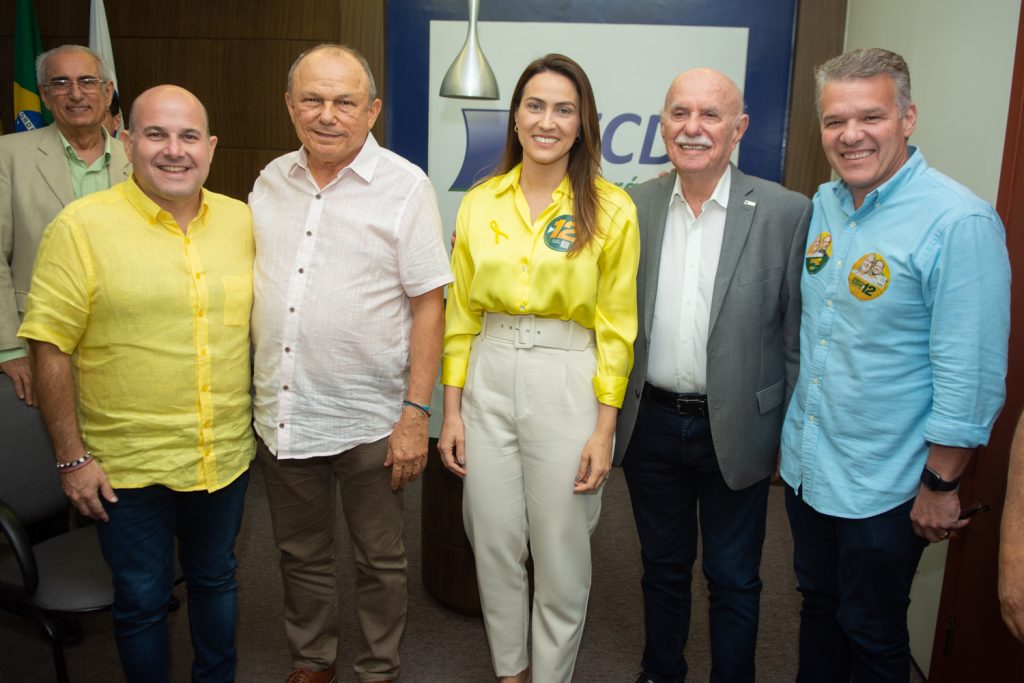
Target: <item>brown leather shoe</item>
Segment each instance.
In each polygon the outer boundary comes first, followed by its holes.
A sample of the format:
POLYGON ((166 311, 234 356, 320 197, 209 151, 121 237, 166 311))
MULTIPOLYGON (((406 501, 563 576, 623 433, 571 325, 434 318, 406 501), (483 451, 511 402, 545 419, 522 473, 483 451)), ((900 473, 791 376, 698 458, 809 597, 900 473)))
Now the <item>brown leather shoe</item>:
POLYGON ((332 666, 327 669, 322 671, 315 671, 300 667, 295 668, 288 676, 286 683, 335 683, 336 679, 335 671, 335 667, 332 666))

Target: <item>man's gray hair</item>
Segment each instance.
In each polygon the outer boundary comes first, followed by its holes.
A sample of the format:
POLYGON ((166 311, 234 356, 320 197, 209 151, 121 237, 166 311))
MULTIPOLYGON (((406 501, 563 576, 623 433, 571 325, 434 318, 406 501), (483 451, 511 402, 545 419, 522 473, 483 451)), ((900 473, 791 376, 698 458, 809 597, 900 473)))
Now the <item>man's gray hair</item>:
POLYGON ((819 117, 821 113, 821 97, 824 86, 831 81, 838 81, 870 78, 881 75, 890 77, 894 80, 897 105, 901 116, 905 113, 912 103, 909 67, 903 57, 895 52, 879 48, 862 48, 850 51, 829 60, 815 69, 816 93, 815 101, 819 117))
POLYGON ((377 90, 374 78, 369 65, 364 56, 357 50, 345 45, 330 43, 323 43, 307 50, 300 54, 292 64, 288 72, 286 86, 289 93, 292 91, 293 79, 294 73, 299 63, 306 57, 316 52, 323 50, 329 50, 346 53, 356 59, 361 65, 367 78, 369 86, 369 100, 371 102, 377 98, 377 90))
POLYGON ((50 58, 59 55, 78 52, 91 56, 95 60, 99 67, 98 77, 105 81, 109 81, 113 78, 107 66, 101 57, 88 47, 72 44, 67 44, 49 50, 38 55, 35 60, 36 82, 41 85, 47 83, 46 66, 50 58))

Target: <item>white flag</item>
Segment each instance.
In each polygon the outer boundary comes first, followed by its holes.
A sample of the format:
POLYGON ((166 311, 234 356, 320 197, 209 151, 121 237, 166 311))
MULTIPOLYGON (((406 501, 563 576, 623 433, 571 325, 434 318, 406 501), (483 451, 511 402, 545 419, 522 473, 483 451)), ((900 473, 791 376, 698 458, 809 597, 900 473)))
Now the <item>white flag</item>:
POLYGON ((100 56, 107 68, 114 84, 115 93, 118 89, 117 80, 110 37, 103 0, 91 0, 89 39, 89 48, 100 56))

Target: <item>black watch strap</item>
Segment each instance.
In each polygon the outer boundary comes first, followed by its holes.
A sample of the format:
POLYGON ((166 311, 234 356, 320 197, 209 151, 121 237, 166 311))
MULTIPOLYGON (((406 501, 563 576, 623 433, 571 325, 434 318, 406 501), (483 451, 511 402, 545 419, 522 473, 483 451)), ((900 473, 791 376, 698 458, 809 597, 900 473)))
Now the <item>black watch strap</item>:
POLYGON ((947 481, 941 478, 939 474, 927 466, 925 466, 922 472, 920 479, 921 483, 929 490, 935 492, 948 492, 958 490, 960 479, 959 477, 951 481, 947 481))

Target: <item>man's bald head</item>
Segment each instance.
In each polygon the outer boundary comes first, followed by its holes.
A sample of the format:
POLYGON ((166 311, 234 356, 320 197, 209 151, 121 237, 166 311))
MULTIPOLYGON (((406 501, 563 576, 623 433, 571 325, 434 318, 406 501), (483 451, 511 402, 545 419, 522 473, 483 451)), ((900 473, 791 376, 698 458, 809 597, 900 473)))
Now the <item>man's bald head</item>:
POLYGON ((210 130, 208 113, 204 104, 192 93, 186 89, 175 85, 159 85, 145 91, 133 100, 129 115, 128 132, 135 132, 134 124, 137 109, 140 105, 147 106, 149 100, 159 100, 163 95, 176 94, 192 101, 201 111, 204 124, 204 131, 208 137, 210 130))
POLYGON ((714 186, 728 167, 731 154, 742 137, 748 125, 748 117, 743 112, 743 99, 740 89, 731 79, 720 72, 706 68, 695 68, 682 73, 674 79, 668 91, 661 117, 661 132, 669 157, 679 176, 685 192, 688 185, 695 184, 704 189, 714 186))

